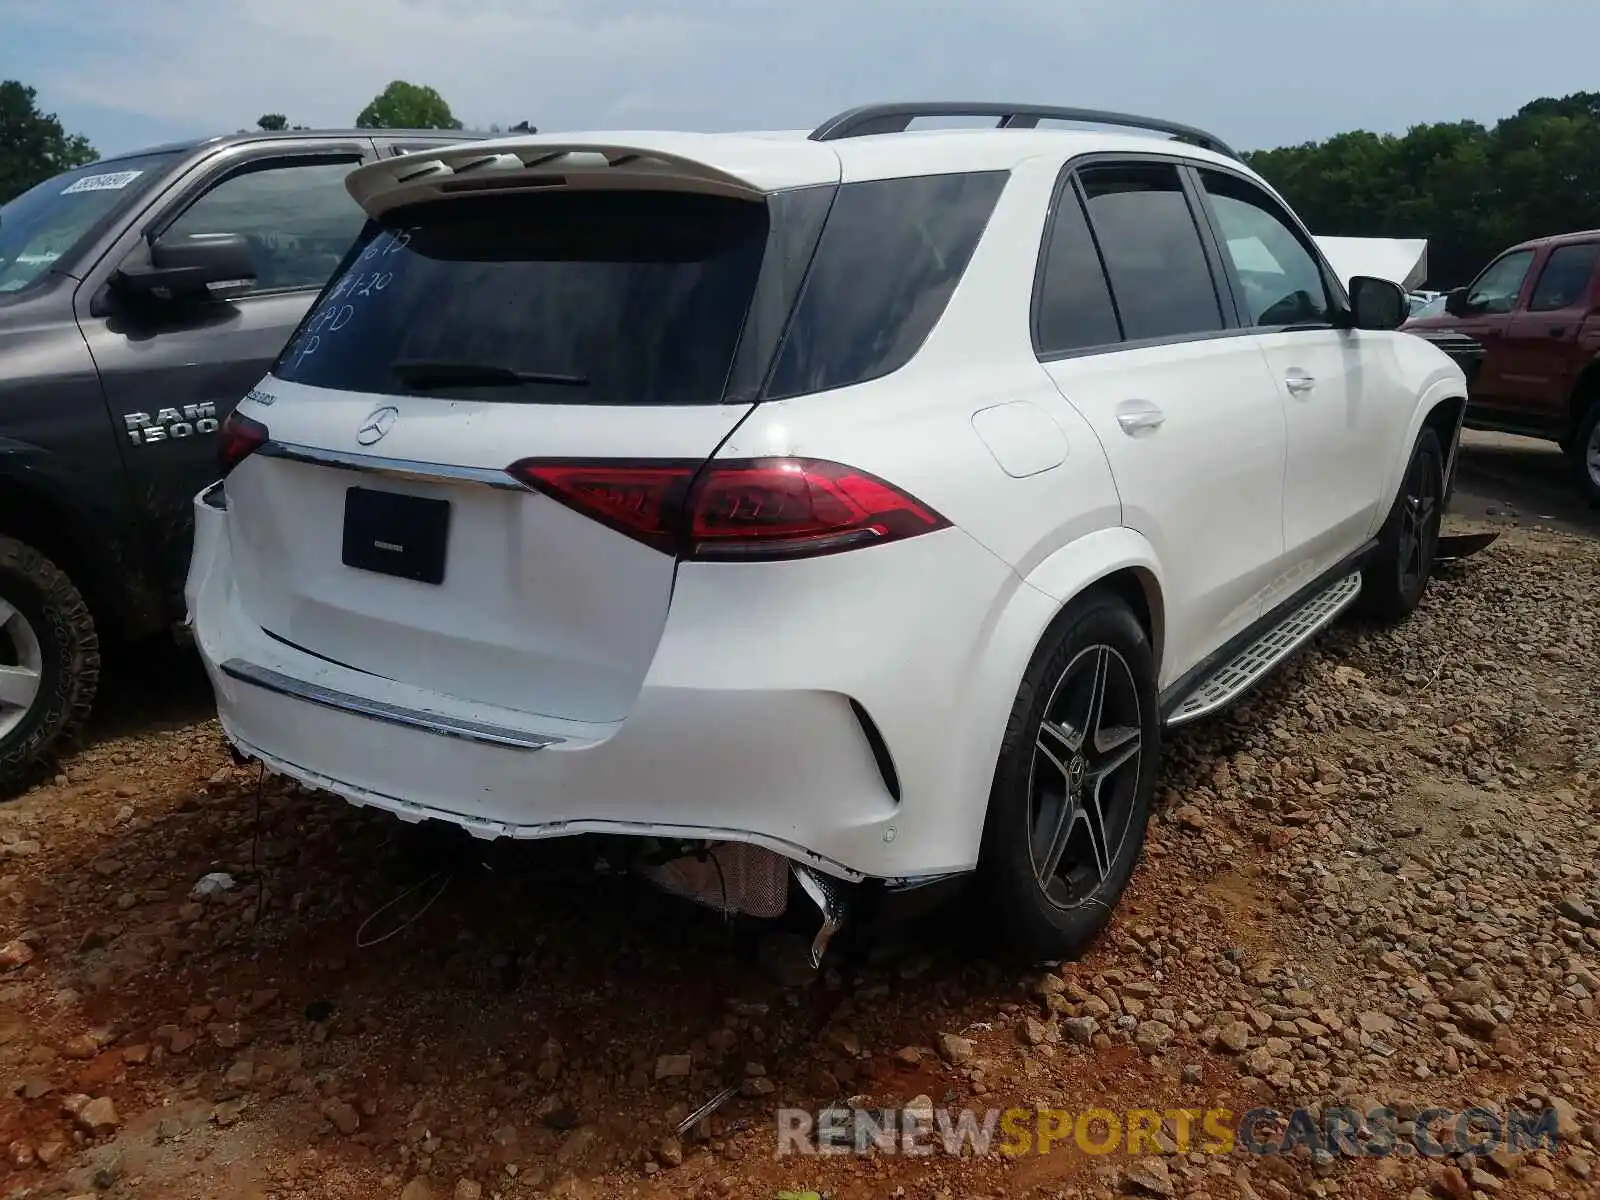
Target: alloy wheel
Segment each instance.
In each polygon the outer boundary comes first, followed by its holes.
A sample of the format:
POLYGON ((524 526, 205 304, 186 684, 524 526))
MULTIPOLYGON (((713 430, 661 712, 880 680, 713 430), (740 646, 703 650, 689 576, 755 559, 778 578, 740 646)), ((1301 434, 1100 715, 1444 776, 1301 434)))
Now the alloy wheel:
POLYGON ((1591 486, 1600 492, 1600 421, 1596 421, 1590 430, 1587 442, 1583 450, 1583 461, 1591 486))
POLYGON ((32 708, 38 696, 43 681, 43 654, 38 636, 28 621, 17 609, 0 597, 0 738, 4 738, 19 726, 32 708))
POLYGON ((1428 577, 1436 548, 1439 523, 1442 516, 1437 478, 1426 455, 1416 454, 1409 468, 1404 485, 1398 544, 1402 591, 1409 593, 1419 588, 1428 577))
POLYGON ((1131 833, 1142 759, 1143 713, 1133 672, 1121 654, 1107 645, 1094 645, 1079 652, 1062 671, 1047 701, 1037 734, 1029 775, 1029 849, 1035 880, 1046 897, 1059 908, 1076 907, 1091 899, 1112 872, 1131 833))

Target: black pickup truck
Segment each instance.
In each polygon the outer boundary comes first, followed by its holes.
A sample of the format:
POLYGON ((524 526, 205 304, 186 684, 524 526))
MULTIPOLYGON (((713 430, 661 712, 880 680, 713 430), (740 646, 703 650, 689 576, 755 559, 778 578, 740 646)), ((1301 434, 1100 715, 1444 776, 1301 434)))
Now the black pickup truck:
POLYGON ((174 628, 183 617, 182 588, 192 541, 190 499, 214 477, 219 423, 265 372, 360 230, 364 217, 343 186, 346 173, 363 162, 471 138, 469 134, 369 130, 240 134, 160 147, 95 163, 52 178, 0 207, 0 798, 22 786, 89 714, 97 687, 101 638, 135 639, 174 628))

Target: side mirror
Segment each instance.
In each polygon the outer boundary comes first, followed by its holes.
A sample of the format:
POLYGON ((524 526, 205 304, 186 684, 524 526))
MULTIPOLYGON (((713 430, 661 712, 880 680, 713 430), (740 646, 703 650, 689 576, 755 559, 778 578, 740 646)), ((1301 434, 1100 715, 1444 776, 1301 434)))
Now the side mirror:
POLYGON ((1469 315, 1468 294, 1468 288, 1463 287, 1454 289, 1447 293, 1444 306, 1446 314, 1458 317, 1469 315))
POLYGON ((1351 279, 1349 292, 1351 303, 1352 324, 1356 329, 1387 330, 1398 329, 1406 320, 1408 313, 1407 295, 1399 285, 1391 281, 1365 276, 1357 276, 1351 279))
POLYGON ((257 271, 249 241, 239 234, 195 234, 164 237, 151 245, 149 251, 149 266, 126 266, 118 271, 114 281, 120 289, 132 293, 172 299, 204 299, 222 301, 234 299, 253 290, 257 282, 257 271))

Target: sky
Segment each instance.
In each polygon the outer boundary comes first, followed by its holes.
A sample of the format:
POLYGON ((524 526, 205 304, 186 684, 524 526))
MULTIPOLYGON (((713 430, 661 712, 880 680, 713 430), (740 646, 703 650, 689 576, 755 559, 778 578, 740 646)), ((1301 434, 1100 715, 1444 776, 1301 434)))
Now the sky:
POLYGON ((840 109, 875 101, 947 99, 1045 103, 1128 111, 1198 124, 1242 150, 1298 143, 1357 128, 1399 133, 1415 123, 1470 118, 1490 123, 1537 96, 1600 89, 1594 49, 1600 42, 1600 5, 1587 0, 886 0, 97 0, 0 0, 0 79, 17 79, 37 89, 39 105, 109 155, 175 139, 251 127, 262 113, 283 112, 296 124, 343 128, 393 78, 434 86, 469 129, 528 120, 542 130, 673 128, 700 130, 810 128, 840 109))

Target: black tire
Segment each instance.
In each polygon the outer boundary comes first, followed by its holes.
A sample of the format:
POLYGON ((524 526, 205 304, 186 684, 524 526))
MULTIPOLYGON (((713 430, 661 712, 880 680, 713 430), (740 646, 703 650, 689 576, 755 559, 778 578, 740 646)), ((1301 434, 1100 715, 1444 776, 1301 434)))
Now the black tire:
POLYGON ((1377 550, 1363 572, 1359 607, 1366 616, 1383 625, 1397 624, 1410 616, 1423 597, 1435 562, 1445 500, 1444 459, 1438 436, 1432 428, 1424 428, 1418 438, 1387 520, 1380 531, 1377 550))
POLYGON ((1600 398, 1592 400, 1580 421, 1570 443, 1565 448, 1581 494, 1592 505, 1600 508, 1600 398))
POLYGON ((0 705, 0 799, 12 796, 33 780, 51 761, 63 742, 77 732, 88 717, 97 688, 100 668, 99 643, 94 623, 84 600, 68 576, 43 555, 17 540, 0 535, 0 666, 36 670, 39 678, 36 692, 26 704, 0 705))
POLYGON ((1155 661, 1147 633, 1126 603, 1109 594, 1092 594, 1069 606, 1042 641, 1020 686, 1000 750, 985 827, 979 874, 986 896, 1012 947, 1036 961, 1076 957, 1106 924, 1129 879, 1144 840, 1161 748, 1155 661), (1087 715, 1083 678, 1098 663, 1105 664, 1102 717, 1095 740, 1085 739, 1084 753, 1073 753, 1071 740, 1047 729, 1072 730, 1073 722, 1087 715), (1094 854, 1093 827, 1086 820, 1097 771, 1129 748, 1113 739, 1136 729, 1139 740, 1122 766, 1100 778, 1098 791, 1108 802, 1101 810, 1099 854, 1094 854), (1049 872, 1047 860, 1059 841, 1058 870, 1049 872), (1073 772, 1078 780, 1076 810, 1070 802, 1073 772), (1096 861, 1080 870, 1071 866, 1087 855, 1096 861), (1039 743, 1055 750, 1035 761, 1039 743))

